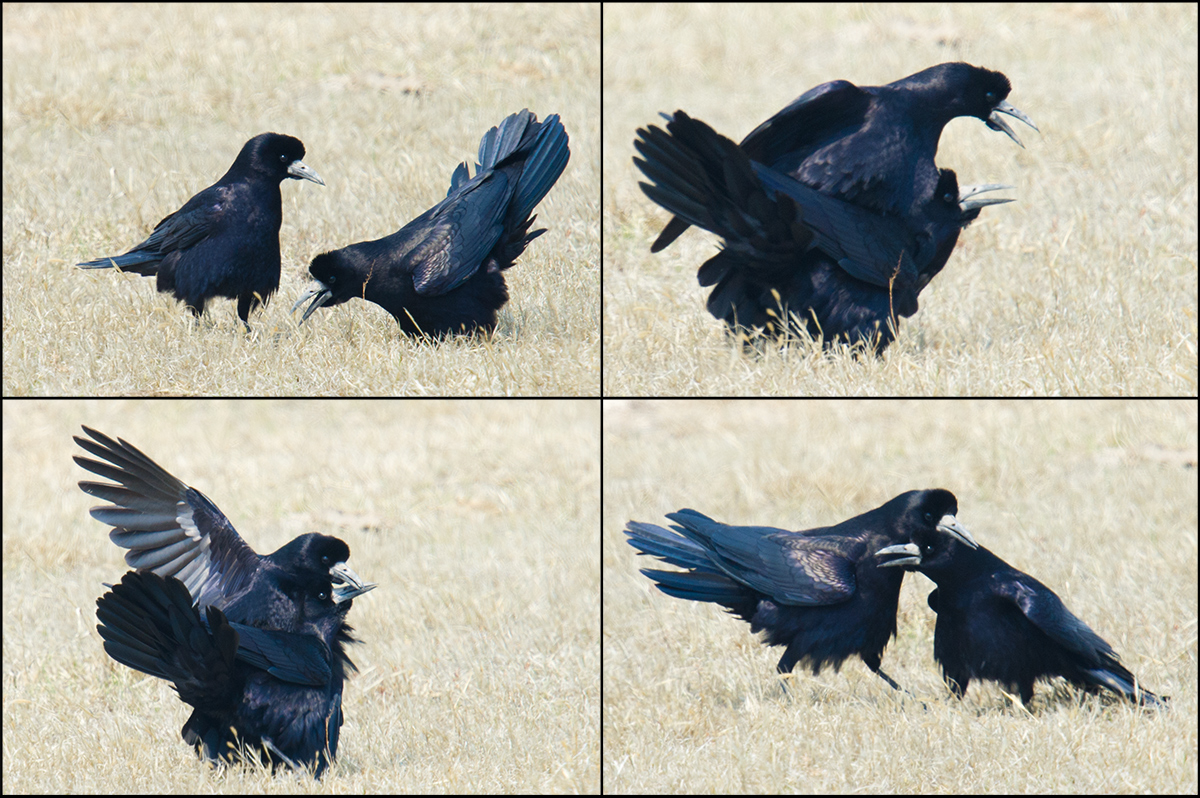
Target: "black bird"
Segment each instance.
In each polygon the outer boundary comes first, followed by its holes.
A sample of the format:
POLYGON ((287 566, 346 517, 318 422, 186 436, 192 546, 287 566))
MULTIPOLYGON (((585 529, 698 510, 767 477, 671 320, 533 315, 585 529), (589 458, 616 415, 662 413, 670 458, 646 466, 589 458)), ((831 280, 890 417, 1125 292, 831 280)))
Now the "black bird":
POLYGON ((125 254, 77 264, 84 269, 111 268, 157 278, 157 291, 172 294, 198 317, 204 312, 207 301, 215 297, 237 298, 239 317, 249 330, 248 315, 278 289, 281 261, 278 235, 282 219, 280 183, 285 179, 305 179, 325 186, 323 180, 302 161, 306 150, 298 138, 266 132, 248 140, 227 173, 218 182, 192 197, 182 208, 162 219, 147 239, 125 254))
POLYGON ((127 441, 113 439, 85 426, 89 439, 74 437, 78 446, 106 462, 75 456, 78 466, 119 484, 83 481, 78 484, 83 492, 114 504, 92 508, 91 516, 114 527, 109 536, 127 550, 126 561, 134 569, 97 602, 98 629, 110 657, 134 669, 172 682, 181 699, 195 708, 182 730, 183 739, 208 761, 236 759, 244 749, 273 766, 314 767, 319 777, 336 755, 342 718, 342 692, 346 672, 357 670, 344 650, 354 640, 345 619, 354 598, 377 586, 363 581, 347 566, 349 547, 339 539, 314 533, 300 536, 270 555, 260 556, 249 547, 218 508, 206 496, 175 478, 127 441))
POLYGON ((984 547, 964 547, 951 538, 918 530, 909 542, 892 545, 877 551, 881 566, 921 571, 938 585, 927 600, 937 615, 933 653, 949 689, 961 699, 973 679, 994 680, 1019 695, 1022 703, 1029 704, 1035 681, 1060 676, 1091 694, 1103 687, 1138 704, 1158 706, 1167 700, 1147 691, 1121 663, 1112 647, 1066 608, 1058 596, 1041 582, 1009 565, 984 547))
POLYGON ((506 118, 499 126, 489 130, 481 139, 475 177, 470 176, 467 162, 460 164, 453 174, 447 197, 392 235, 373 241, 359 243, 314 257, 309 272, 319 285, 301 296, 292 310, 315 296, 301 318, 301 324, 319 307, 337 305, 357 297, 376 303, 395 317, 404 334, 439 337, 452 333, 490 332, 495 328, 497 311, 509 300, 503 273, 545 229, 528 232, 536 217, 530 215, 564 171, 569 158, 568 137, 556 113, 539 124, 536 115, 525 109, 506 118))
POLYGON ((635 145, 644 158, 634 161, 652 182, 640 184, 646 195, 681 219, 722 236, 724 248, 699 268, 700 285, 715 285, 707 303, 710 312, 733 329, 762 329, 780 335, 790 328, 803 328, 827 344, 864 342, 881 353, 893 339, 899 317, 911 317, 918 309, 917 296, 947 262, 962 229, 977 217, 982 207, 1010 200, 975 198, 979 193, 1009 187, 992 185, 959 189, 954 171, 940 170, 938 182, 917 212, 904 216, 886 215, 817 191, 769 167, 751 161, 742 148, 681 111, 669 118, 666 131, 653 126, 640 130, 635 145))
POLYGON ((973 545, 971 535, 956 522, 957 500, 948 490, 909 491, 873 510, 831 527, 795 532, 769 527, 726 526, 688 508, 666 516, 677 524, 669 529, 632 521, 624 529, 631 547, 688 571, 641 570, 664 593, 678 598, 719 604, 751 625, 751 632, 764 632, 764 644, 787 646, 776 670, 789 674, 798 662, 807 662, 815 676, 827 664, 838 670, 845 659, 856 653, 870 669, 897 690, 900 686, 880 669, 881 657, 889 639, 895 635, 897 602, 902 580, 897 573, 877 568, 874 555, 879 548, 909 538, 918 531, 941 532, 973 545))
MULTIPOLYGON (((740 144, 744 152, 753 161, 790 176, 809 187, 878 212, 904 216, 918 211, 940 179, 934 160, 943 126, 956 117, 973 116, 1022 144, 1001 115, 1012 116, 1037 130, 1031 119, 1006 101, 1012 86, 1004 74, 963 63, 943 63, 883 86, 857 86, 841 79, 814 87, 752 131, 740 144)), ((672 218, 652 246, 652 253, 664 249, 689 227, 687 221, 672 218)))

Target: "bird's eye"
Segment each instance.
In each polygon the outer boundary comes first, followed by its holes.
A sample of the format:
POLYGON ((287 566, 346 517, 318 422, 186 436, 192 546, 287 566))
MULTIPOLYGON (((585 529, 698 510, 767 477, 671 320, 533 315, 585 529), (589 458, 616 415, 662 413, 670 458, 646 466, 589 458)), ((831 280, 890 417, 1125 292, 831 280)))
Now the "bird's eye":
POLYGON ((319 599, 323 601, 328 600, 330 595, 328 591, 321 591, 318 595, 319 599))
POLYGON ((932 523, 933 519, 932 514, 928 512, 924 514, 924 518, 927 523, 932 523))

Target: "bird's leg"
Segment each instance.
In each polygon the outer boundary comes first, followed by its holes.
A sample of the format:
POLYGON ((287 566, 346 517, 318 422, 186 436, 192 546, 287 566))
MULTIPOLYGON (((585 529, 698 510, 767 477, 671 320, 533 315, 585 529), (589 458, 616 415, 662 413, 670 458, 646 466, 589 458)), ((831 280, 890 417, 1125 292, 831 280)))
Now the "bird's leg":
POLYGON ((870 669, 888 683, 893 688, 899 691, 907 693, 908 691, 898 685, 895 681, 879 668, 875 667, 870 669))
POLYGON ((891 687, 916 701, 923 709, 927 709, 924 703, 917 699, 915 695, 903 688, 877 666, 873 667, 868 664, 869 668, 888 683, 891 687))

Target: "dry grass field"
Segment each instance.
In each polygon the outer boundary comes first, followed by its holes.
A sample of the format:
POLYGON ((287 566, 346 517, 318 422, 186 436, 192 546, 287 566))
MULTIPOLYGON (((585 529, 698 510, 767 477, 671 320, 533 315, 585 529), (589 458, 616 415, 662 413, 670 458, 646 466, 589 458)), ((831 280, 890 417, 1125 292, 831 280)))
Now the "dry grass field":
POLYGON ((1195 395, 1197 388, 1197 10, 1195 5, 1107 6, 877 5, 621 4, 606 9, 604 20, 604 391, 606 396, 727 395, 1195 395), (696 283, 696 268, 718 250, 715 236, 693 229, 663 253, 651 255, 648 248, 669 216, 640 192, 632 142, 638 127, 659 121, 658 113, 683 109, 736 141, 807 89, 836 78, 867 85, 883 84, 946 61, 965 61, 1004 72, 1014 84, 1009 100, 1035 120, 1042 134, 1017 126, 1026 150, 972 118, 952 121, 942 134, 937 163, 957 171, 960 183, 1008 183, 1016 203, 988 209, 963 234, 947 267, 922 294, 919 314, 901 322, 900 337, 880 361, 860 362, 847 352, 825 357, 805 347, 753 357, 742 355, 703 305, 709 292, 696 283))
POLYGON ((114 401, 4 402, 3 425, 4 788, 6 793, 206 794, 311 793, 596 793, 599 789, 599 407, 596 401, 114 401), (380 587, 355 602, 348 619, 362 642, 348 651, 360 670, 346 685, 339 757, 322 782, 242 767, 215 770, 200 762, 179 736, 189 711, 165 682, 122 667, 106 656, 96 630, 95 599, 127 570, 122 554, 87 510, 98 503, 75 486, 90 475, 71 462, 80 423, 125 438, 215 502, 255 550, 266 554, 309 530, 334 535, 349 543, 353 569, 380 587))
POLYGON ((1197 760, 1196 582, 1197 562, 1196 408, 1194 402, 845 402, 610 400, 605 402, 603 497, 604 791, 614 794, 1195 793, 1197 760), (835 523, 870 509, 910 488, 947 487, 959 498, 958 518, 981 544, 1054 589, 1069 608, 1112 644, 1132 671, 1172 704, 1167 712, 1142 711, 1124 702, 1079 697, 1061 681, 1038 687, 1028 712, 1008 705, 996 684, 973 683, 963 701, 950 698, 932 657, 934 617, 925 602, 933 584, 922 575, 908 575, 900 596, 897 637, 884 654, 883 669, 924 703, 903 700, 855 658, 816 677, 798 667, 785 695, 774 670, 783 649, 763 647, 744 623, 712 605, 676 600, 658 591, 637 569, 660 566, 656 559, 637 556, 620 531, 629 519, 663 524, 663 514, 688 506, 726 522, 803 529, 835 523))
POLYGON ((595 4, 538 6, 90 6, 5 6, 3 389, 5 395, 596 395, 599 391, 599 6, 595 4), (537 210, 539 225, 548 229, 507 274, 511 299, 491 340, 467 338, 435 346, 406 340, 385 310, 360 300, 317 314, 301 327, 288 311, 307 285, 308 261, 321 252, 390 234, 445 196, 454 167, 476 154, 481 136, 508 115, 527 106, 542 118, 558 112, 570 137, 571 163, 537 210), (78 261, 123 252, 145 238, 160 219, 224 174, 246 140, 266 130, 298 136, 307 148, 305 160, 328 185, 284 181, 281 286, 267 310, 252 316, 253 335, 244 336, 230 300, 216 299, 198 325, 174 298, 156 293, 151 278, 74 268, 78 261))

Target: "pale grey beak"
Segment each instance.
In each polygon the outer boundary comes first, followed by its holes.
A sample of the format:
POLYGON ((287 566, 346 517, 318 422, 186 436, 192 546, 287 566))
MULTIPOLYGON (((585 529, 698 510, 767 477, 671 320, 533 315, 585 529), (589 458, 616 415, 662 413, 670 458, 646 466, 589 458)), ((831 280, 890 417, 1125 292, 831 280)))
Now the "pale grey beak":
POLYGON ((316 297, 305 311, 299 323, 301 324, 317 309, 325 304, 332 296, 332 292, 330 288, 320 281, 316 281, 316 287, 308 290, 298 299, 291 310, 293 314, 303 303, 311 298, 316 297))
POLYGON ((1003 132, 1007 135, 1016 143, 1023 148, 1025 147, 1006 122, 998 114, 1005 114, 1021 121, 1040 133, 1033 121, 1024 113, 1007 102, 1003 100, 996 105, 986 121, 987 126, 992 129, 1003 132))
POLYGON ((991 205, 1002 204, 1014 201, 1006 198, 974 198, 979 194, 991 191, 1013 189, 1013 186, 1002 184, 986 184, 960 187, 958 201, 961 213, 965 214, 973 210, 991 205))
POLYGON ((897 559, 886 562, 879 563, 877 567, 908 566, 921 566, 922 560, 919 547, 911 542, 906 544, 895 545, 879 550, 875 555, 876 557, 896 555, 904 555, 897 559))
POLYGON ((947 514, 940 519, 936 528, 940 532, 948 534, 973 549, 979 548, 979 545, 965 528, 959 525, 955 516, 947 514))
POLYGON ((352 599, 377 587, 377 583, 365 583, 346 563, 342 562, 333 565, 330 569, 330 574, 333 585, 333 593, 332 598, 336 604, 352 599))

